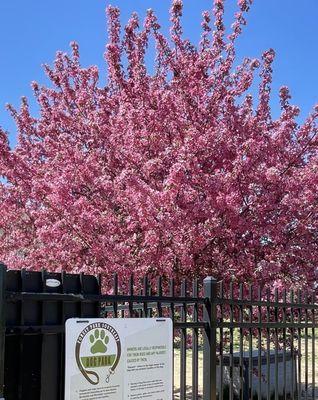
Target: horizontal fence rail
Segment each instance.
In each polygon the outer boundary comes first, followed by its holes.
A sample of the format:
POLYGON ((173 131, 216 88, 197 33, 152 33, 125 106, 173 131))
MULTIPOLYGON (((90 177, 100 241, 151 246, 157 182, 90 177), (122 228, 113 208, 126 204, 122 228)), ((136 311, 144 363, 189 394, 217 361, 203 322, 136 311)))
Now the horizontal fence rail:
POLYGON ((199 282, 196 278, 193 282, 147 278, 137 281, 131 276, 126 282, 121 282, 116 274, 111 281, 94 275, 26 271, 7 270, 0 266, 0 349, 2 356, 0 366, 0 396, 8 400, 64 400, 65 330, 65 320, 75 317, 92 318, 105 317, 109 318, 170 317, 174 325, 174 399, 209 400, 256 400, 318 399, 318 391, 316 384, 318 378, 317 339, 318 308, 315 293, 271 290, 263 290, 245 285, 232 285, 225 287, 211 277, 199 282), (60 283, 57 287, 47 286, 50 278, 60 283))

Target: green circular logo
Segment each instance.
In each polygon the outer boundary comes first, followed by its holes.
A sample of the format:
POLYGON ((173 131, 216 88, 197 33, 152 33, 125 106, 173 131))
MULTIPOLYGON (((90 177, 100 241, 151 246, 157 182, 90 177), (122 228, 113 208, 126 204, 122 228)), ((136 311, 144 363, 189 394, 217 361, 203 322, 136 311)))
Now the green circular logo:
POLYGON ((89 325, 82 330, 77 339, 75 347, 75 354, 77 365, 81 373, 90 384, 95 385, 99 384, 101 377, 106 368, 105 381, 108 384, 110 375, 114 372, 119 362, 121 354, 121 345, 119 336, 116 330, 109 324, 102 322, 96 322, 89 325))

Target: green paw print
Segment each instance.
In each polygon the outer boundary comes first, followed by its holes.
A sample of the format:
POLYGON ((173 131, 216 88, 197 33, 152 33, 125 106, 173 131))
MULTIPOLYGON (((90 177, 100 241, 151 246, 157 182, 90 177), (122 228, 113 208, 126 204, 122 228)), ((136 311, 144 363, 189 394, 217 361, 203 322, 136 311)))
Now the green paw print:
POLYGON ((92 344, 91 348, 90 350, 92 354, 101 353, 106 353, 107 349, 107 345, 109 341, 109 337, 106 334, 104 330, 101 330, 95 329, 94 333, 90 335, 89 339, 92 344))

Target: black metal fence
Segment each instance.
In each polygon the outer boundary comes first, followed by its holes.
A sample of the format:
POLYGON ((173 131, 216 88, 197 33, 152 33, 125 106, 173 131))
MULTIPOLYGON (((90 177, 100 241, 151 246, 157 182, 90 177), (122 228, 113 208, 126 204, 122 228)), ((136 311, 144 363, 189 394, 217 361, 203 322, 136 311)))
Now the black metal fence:
POLYGON ((217 337, 217 388, 223 388, 219 392, 219 400, 227 398, 244 400, 249 399, 275 399, 318 399, 318 390, 316 383, 318 378, 317 319, 318 306, 315 292, 290 291, 264 290, 242 285, 237 286, 231 285, 226 296, 221 283, 218 289, 217 297, 213 300, 218 318, 216 323, 217 337))
POLYGON ((160 278, 155 281, 145 277, 142 282, 134 282, 133 277, 127 282, 119 284, 117 275, 113 279, 107 294, 101 294, 102 278, 91 275, 7 270, 1 265, 0 270, 0 400, 60 400, 64 398, 64 322, 71 317, 95 318, 100 317, 144 317, 167 316, 173 319, 175 331, 174 377, 175 399, 202 399, 206 400, 247 399, 318 399, 316 364, 318 365, 315 336, 316 332, 318 308, 315 295, 301 292, 278 295, 278 290, 273 294, 247 287, 232 285, 227 291, 212 278, 206 278, 202 283, 196 280, 189 285, 184 281, 177 285, 174 280, 164 281, 160 278), (50 287, 53 278, 58 286, 50 287))

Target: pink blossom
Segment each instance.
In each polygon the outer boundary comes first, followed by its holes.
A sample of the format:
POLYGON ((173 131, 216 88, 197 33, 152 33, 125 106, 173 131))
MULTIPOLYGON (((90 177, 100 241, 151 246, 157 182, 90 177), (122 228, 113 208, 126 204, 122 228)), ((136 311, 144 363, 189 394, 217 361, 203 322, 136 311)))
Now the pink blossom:
POLYGON ((318 108, 299 126, 297 119, 299 108, 290 104, 291 96, 286 86, 280 90, 281 114, 276 120, 272 115, 270 106, 274 50, 265 51, 261 60, 246 58, 238 65, 235 55, 235 41, 242 31, 250 1, 240 0, 230 36, 225 38, 224 0, 214 0, 213 19, 208 12, 203 14, 201 42, 197 48, 184 38, 181 25, 182 1, 174 0, 171 10, 171 41, 162 34, 156 17, 150 9, 142 24, 134 13, 122 33, 119 9, 112 7, 107 8, 109 41, 106 47, 107 86, 98 85, 99 72, 96 66, 85 68, 80 65, 79 46, 73 42, 71 55, 59 52, 53 66, 43 66, 52 84, 49 88, 31 83, 40 109, 37 119, 31 115, 27 100, 23 98, 20 111, 8 106, 19 131, 17 147, 10 149, 6 132, 0 131, 0 198, 1 208, 0 231, 0 258, 12 268, 28 268, 111 274, 117 271, 125 278, 132 272, 139 278, 146 273, 195 277, 214 276, 225 281, 258 282, 280 290, 288 285, 312 287, 317 279, 318 184, 317 129, 318 108), (147 48, 152 40, 156 49, 154 74, 148 72, 144 61, 147 48), (258 92, 254 97, 250 91, 257 73, 261 74, 258 92))

